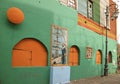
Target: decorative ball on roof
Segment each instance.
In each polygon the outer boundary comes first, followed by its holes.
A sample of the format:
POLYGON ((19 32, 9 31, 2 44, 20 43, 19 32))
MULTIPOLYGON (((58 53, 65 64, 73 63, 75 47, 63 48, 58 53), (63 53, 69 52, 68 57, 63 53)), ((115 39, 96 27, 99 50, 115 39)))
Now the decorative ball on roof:
POLYGON ((24 20, 24 14, 21 9, 14 7, 12 7, 7 10, 7 15, 8 19, 11 23, 18 24, 22 23, 24 20))

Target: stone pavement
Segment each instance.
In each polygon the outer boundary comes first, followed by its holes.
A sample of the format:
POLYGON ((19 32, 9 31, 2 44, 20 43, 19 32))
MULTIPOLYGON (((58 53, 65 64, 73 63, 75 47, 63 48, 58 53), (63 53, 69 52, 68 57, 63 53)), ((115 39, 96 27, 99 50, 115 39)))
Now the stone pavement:
POLYGON ((82 79, 71 81, 71 83, 69 84, 120 84, 120 74, 109 74, 111 75, 101 77, 97 77, 89 78, 82 79))

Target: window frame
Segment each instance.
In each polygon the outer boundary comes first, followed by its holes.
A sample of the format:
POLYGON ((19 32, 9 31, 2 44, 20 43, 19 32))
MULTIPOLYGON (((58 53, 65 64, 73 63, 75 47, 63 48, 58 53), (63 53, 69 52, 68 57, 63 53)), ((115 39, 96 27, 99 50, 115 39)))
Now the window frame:
POLYGON ((70 7, 74 9, 77 9, 77 0, 59 0, 60 3, 66 6, 70 7), (71 5, 71 3, 72 3, 72 4, 71 5))
POLYGON ((87 16, 88 18, 93 19, 93 1, 92 0, 89 0, 87 1, 87 16), (89 8, 89 3, 92 7, 91 8, 89 8), (90 12, 90 9, 91 9, 91 12, 90 12), (90 14, 91 13, 91 14, 90 14))

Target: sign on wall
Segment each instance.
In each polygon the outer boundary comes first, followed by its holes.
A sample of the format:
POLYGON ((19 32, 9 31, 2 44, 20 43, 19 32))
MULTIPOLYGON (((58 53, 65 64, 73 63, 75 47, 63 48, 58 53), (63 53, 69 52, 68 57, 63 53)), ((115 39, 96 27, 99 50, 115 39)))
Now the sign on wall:
POLYGON ((51 63, 52 65, 61 64, 66 64, 67 62, 67 29, 61 27, 53 24, 52 27, 52 35, 50 36, 52 36, 51 40, 52 38, 51 43, 51 63))

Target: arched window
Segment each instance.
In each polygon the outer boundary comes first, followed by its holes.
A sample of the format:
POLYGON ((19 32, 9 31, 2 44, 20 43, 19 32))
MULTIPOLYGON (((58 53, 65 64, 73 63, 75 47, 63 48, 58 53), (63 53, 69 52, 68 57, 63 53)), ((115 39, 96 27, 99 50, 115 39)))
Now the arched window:
POLYGON ((108 63, 112 63, 112 53, 113 52, 109 51, 108 56, 108 63))
POLYGON ((102 54, 100 50, 97 50, 96 55, 96 64, 102 64, 102 54))
POLYGON ((42 43, 35 39, 29 38, 25 38, 27 39, 24 39, 17 43, 14 47, 12 53, 12 66, 16 67, 17 66, 47 66, 47 50, 46 48, 42 43))
POLYGON ((74 47, 73 45, 70 49, 69 58, 69 65, 71 66, 75 66, 79 65, 79 48, 78 47, 74 45, 74 47))

